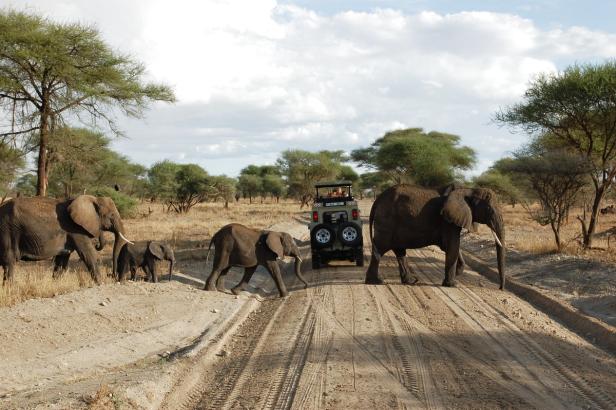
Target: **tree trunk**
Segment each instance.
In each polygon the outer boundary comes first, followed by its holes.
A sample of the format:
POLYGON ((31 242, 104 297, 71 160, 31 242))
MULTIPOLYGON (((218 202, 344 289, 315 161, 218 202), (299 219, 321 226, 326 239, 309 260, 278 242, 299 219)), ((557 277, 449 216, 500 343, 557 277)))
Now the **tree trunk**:
POLYGON ((37 165, 37 196, 46 196, 47 192, 47 171, 46 167, 47 163, 47 151, 49 127, 49 115, 45 107, 43 107, 41 115, 41 121, 39 131, 40 140, 39 143, 39 155, 37 165))
POLYGON ((592 206, 590 218, 588 226, 586 231, 584 234, 584 242, 583 244, 585 249, 590 249, 592 246, 593 238, 597 223, 600 206, 604 195, 604 187, 601 187, 596 190, 595 195, 592 206))

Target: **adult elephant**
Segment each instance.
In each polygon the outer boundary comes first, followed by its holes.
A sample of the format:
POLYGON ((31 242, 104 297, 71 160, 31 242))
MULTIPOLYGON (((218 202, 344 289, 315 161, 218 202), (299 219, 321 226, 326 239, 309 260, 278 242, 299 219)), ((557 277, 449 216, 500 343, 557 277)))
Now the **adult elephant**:
POLYGON ((370 234, 372 241, 372 254, 370 264, 366 273, 365 284, 379 284, 384 283, 378 272, 380 257, 390 249, 396 254, 402 283, 413 284, 418 280, 411 277, 411 273, 405 259, 407 249, 415 249, 431 245, 437 245, 446 253, 444 286, 455 286, 455 277, 463 272, 464 261, 460 252, 460 234, 462 228, 475 232, 475 223, 487 224, 492 231, 496 244, 498 270, 500 278, 500 290, 505 288, 505 251, 504 247, 505 231, 502 215, 494 194, 491 190, 479 188, 463 188, 450 185, 440 192, 404 184, 389 188, 377 197, 370 212, 370 234))
POLYGON ((128 240, 124 235, 124 227, 118 211, 112 199, 108 197, 96 197, 88 195, 81 195, 73 199, 64 200, 42 197, 16 198, 0 206, 0 262, 4 269, 4 282, 12 280, 15 263, 19 260, 35 261, 55 257, 56 269, 65 268, 67 256, 75 250, 86 266, 95 282, 100 284, 100 275, 97 263, 96 249, 91 238, 98 238, 98 249, 104 246, 103 230, 113 232, 115 236, 112 256, 113 272, 115 272, 120 249, 128 240))
POLYGON ((212 271, 205 285, 205 290, 214 291, 222 288, 224 277, 232 266, 245 268, 243 277, 240 283, 231 290, 235 294, 239 294, 249 282, 258 265, 266 267, 276 284, 281 296, 287 296, 288 292, 281 276, 278 260, 288 256, 295 258, 295 274, 307 288, 308 284, 301 273, 300 267, 302 261, 299 250, 293 238, 287 232, 263 231, 252 229, 240 224, 233 223, 225 226, 215 233, 208 249, 208 259, 211 246, 215 245, 215 251, 212 271))

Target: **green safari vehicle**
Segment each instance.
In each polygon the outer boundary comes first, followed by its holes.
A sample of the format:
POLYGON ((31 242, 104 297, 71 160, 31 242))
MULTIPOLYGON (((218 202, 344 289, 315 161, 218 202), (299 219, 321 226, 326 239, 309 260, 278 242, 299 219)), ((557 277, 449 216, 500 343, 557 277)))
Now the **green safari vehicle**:
POLYGON ((364 266, 362 226, 358 204, 354 199, 352 193, 352 183, 348 181, 339 181, 335 182, 323 182, 315 184, 316 194, 309 226, 311 242, 312 260, 312 269, 318 269, 330 260, 347 260, 353 262, 358 266, 364 266))

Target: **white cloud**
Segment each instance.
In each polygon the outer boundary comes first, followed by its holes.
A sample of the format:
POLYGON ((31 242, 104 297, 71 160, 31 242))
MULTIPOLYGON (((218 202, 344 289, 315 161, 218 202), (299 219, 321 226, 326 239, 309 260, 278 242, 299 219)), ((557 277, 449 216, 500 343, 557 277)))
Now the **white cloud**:
MULTIPOLYGON (((383 8, 367 12, 349 11, 327 16, 314 11, 270 0, 224 1, 220 0, 132 1, 108 0, 103 7, 94 7, 88 0, 60 1, 30 0, 27 7, 46 13, 56 19, 95 22, 108 41, 144 61, 152 78, 174 84, 180 102, 172 107, 157 105, 146 121, 122 120, 130 140, 120 140, 114 145, 136 160, 148 164, 164 158, 202 163, 212 172, 235 173, 249 162, 273 161, 279 151, 287 148, 318 149, 350 149, 366 145, 389 129, 413 125, 460 134, 464 143, 479 150, 481 169, 523 140, 523 136, 512 136, 490 122, 494 110, 519 98, 533 77, 542 72, 553 72, 567 64, 588 59, 596 61, 616 55, 616 34, 595 31, 582 27, 562 27, 548 31, 540 29, 533 21, 510 14, 479 12, 440 14, 429 11, 413 14, 383 8)), ((24 2, 0 1, 1 5, 22 9, 24 2)))

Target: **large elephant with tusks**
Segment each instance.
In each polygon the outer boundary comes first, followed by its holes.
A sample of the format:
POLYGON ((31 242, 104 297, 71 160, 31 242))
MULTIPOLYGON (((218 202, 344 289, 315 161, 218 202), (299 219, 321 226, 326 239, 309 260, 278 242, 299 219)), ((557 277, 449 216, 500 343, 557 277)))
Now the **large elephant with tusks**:
POLYGON ((463 272, 465 263, 460 252, 460 235, 463 228, 474 232, 476 223, 485 224, 492 230, 496 244, 498 269, 500 280, 500 290, 505 288, 505 229, 502 214, 495 195, 491 190, 479 188, 464 188, 451 185, 440 191, 403 184, 388 188, 376 198, 370 213, 370 235, 372 242, 372 254, 365 280, 366 284, 379 284, 384 283, 378 271, 381 256, 391 250, 395 253, 402 283, 413 284, 417 281, 406 262, 406 249, 416 249, 431 245, 439 246, 446 254, 444 286, 455 286, 455 278, 463 272))
POLYGON ((112 199, 108 197, 96 197, 88 195, 81 195, 73 199, 61 200, 44 197, 16 198, 0 206, 0 263, 4 269, 4 282, 12 280, 15 263, 20 260, 35 261, 56 257, 56 268, 65 266, 71 252, 76 251, 97 284, 101 282, 100 274, 97 262, 97 250, 92 242, 92 238, 98 238, 98 249, 104 245, 103 231, 113 232, 115 236, 112 256, 113 272, 115 272, 119 253, 123 245, 130 242, 124 235, 124 227, 119 213, 112 199))

